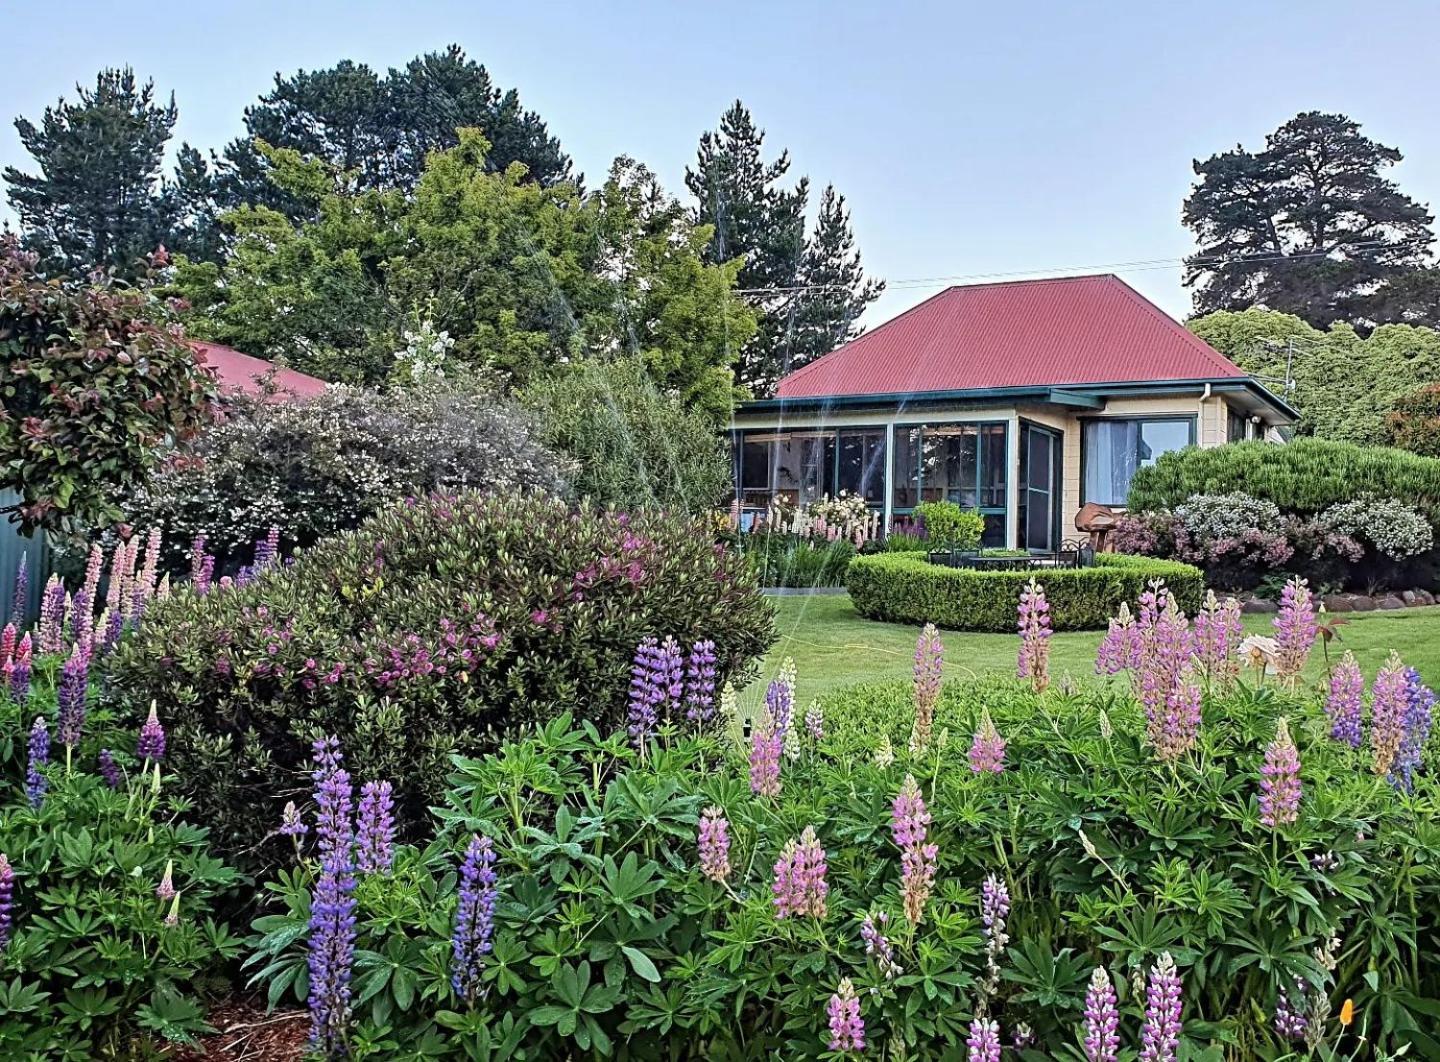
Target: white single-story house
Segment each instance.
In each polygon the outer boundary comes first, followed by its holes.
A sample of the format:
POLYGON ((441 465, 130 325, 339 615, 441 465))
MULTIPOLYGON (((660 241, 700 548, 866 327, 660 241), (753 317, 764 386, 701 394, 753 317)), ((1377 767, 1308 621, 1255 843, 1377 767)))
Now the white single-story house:
POLYGON ((1123 509, 1134 472, 1166 452, 1190 445, 1210 447, 1245 439, 1281 440, 1280 430, 1298 417, 1288 404, 1112 274, 951 287, 780 380, 777 397, 741 403, 731 419, 735 497, 742 514, 763 512, 773 504, 805 505, 825 495, 861 494, 888 526, 923 500, 949 500, 980 511, 986 519, 985 545, 1051 552, 1074 533, 1074 520, 1086 502, 1123 509))

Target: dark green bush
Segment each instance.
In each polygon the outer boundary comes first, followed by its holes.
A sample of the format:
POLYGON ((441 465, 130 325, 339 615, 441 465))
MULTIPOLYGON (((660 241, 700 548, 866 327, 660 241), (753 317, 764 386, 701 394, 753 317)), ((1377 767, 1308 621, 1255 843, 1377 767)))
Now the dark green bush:
POLYGON ((1105 627, 1122 602, 1134 601, 1152 579, 1163 578, 1187 613, 1198 608, 1203 592, 1203 572, 1191 565, 1136 556, 1099 554, 1093 567, 1034 571, 989 571, 932 565, 925 557, 905 552, 857 557, 849 566, 846 583, 857 612, 870 619, 919 624, 930 622, 952 629, 987 631, 1014 631, 1020 592, 1033 574, 1044 586, 1055 630, 1095 629, 1105 627))
POLYGON ((1308 515, 1366 495, 1399 499, 1419 508, 1434 521, 1440 514, 1440 459, 1428 458, 1386 447, 1373 447, 1313 439, 1299 439, 1286 445, 1252 442, 1209 448, 1188 448, 1163 455, 1154 464, 1135 473, 1127 503, 1132 511, 1172 510, 1194 495, 1240 492, 1275 503, 1283 512, 1308 515))
POLYGON ((931 548, 969 550, 977 548, 981 542, 985 526, 983 516, 976 510, 966 510, 956 503, 944 501, 921 502, 914 510, 914 517, 923 522, 931 548))
POLYGON ((232 850, 261 840, 274 826, 271 803, 296 785, 293 775, 319 733, 334 733, 362 775, 392 779, 403 810, 412 816, 440 793, 451 754, 483 752, 517 727, 569 710, 608 729, 622 722, 632 654, 643 637, 673 635, 686 646, 701 638, 715 641, 722 680, 744 672, 773 639, 773 615, 744 559, 714 542, 709 522, 656 514, 573 513, 558 501, 469 493, 407 503, 382 512, 358 529, 303 551, 291 566, 267 570, 252 584, 199 596, 185 589, 150 607, 141 631, 118 651, 110 670, 112 695, 139 711, 156 698, 163 717, 172 720, 177 775, 223 843, 232 850))
POLYGON ((786 587, 801 588, 842 586, 849 562, 857 551, 849 541, 809 541, 785 534, 758 533, 741 536, 739 546, 755 567, 759 584, 765 587, 786 587))

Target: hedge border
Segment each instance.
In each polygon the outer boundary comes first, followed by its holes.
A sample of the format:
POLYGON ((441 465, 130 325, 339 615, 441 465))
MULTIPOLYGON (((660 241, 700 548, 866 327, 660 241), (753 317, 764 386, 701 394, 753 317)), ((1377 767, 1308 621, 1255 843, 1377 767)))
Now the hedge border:
POLYGON ((1099 554, 1090 568, 1029 571, 988 571, 945 567, 905 552, 859 556, 850 562, 845 582, 857 611, 868 619, 913 624, 931 622, 948 629, 1013 633, 1021 590, 1033 575, 1045 588, 1054 630, 1103 629, 1123 601, 1133 603, 1152 580, 1163 579, 1187 614, 1198 610, 1204 593, 1204 573, 1189 564, 1130 555, 1099 554))

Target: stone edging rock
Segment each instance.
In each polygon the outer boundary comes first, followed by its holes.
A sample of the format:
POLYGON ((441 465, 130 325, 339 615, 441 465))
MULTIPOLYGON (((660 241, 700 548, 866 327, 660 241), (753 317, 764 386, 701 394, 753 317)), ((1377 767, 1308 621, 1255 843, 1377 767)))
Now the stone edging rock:
MULTIPOLYGON (((1436 596, 1427 590, 1413 589, 1374 596, 1350 593, 1330 594, 1321 596, 1321 602, 1328 613, 1366 612, 1379 610, 1390 611, 1437 604, 1436 596)), ((1234 595, 1240 600, 1243 613, 1269 613, 1277 611, 1279 605, 1273 600, 1259 597, 1249 593, 1234 595)))

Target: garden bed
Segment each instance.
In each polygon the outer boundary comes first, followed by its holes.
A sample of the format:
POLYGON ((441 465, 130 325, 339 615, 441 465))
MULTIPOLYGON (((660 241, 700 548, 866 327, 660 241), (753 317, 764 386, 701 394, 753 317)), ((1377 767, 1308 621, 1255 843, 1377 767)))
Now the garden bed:
POLYGON ((1021 591, 1033 576, 1044 584, 1050 605, 1051 622, 1055 630, 1102 629, 1122 602, 1135 600, 1153 579, 1163 579, 1187 612, 1198 607, 1203 591, 1204 574, 1197 568, 1182 563, 1114 554, 1096 555, 1093 567, 1073 569, 987 571, 934 565, 921 555, 896 553, 857 557, 847 571, 847 586, 857 611, 868 619, 920 624, 930 622, 949 629, 984 631, 1013 631, 1021 591))

